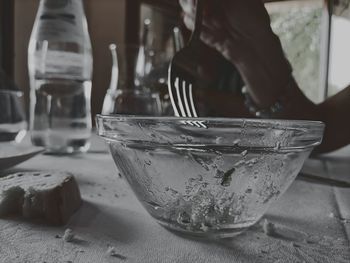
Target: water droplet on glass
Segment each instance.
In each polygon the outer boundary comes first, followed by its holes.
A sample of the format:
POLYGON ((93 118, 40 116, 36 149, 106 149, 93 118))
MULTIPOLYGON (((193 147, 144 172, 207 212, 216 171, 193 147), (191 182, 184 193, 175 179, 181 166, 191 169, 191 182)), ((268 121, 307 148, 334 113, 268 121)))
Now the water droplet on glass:
POLYGON ((240 139, 237 139, 233 141, 233 145, 235 146, 239 144, 241 141, 240 139))
POLYGON ((214 178, 222 178, 224 176, 224 172, 221 170, 217 170, 215 175, 214 178))
POLYGON ((155 134, 151 133, 148 135, 153 138, 157 138, 157 136, 155 134))
POLYGON ((153 209, 157 210, 161 208, 162 207, 158 204, 154 202, 150 201, 146 203, 151 206, 153 209))
POLYGON ((206 226, 203 222, 200 227, 200 229, 204 232, 208 232, 209 228, 210 227, 206 226))
POLYGON ((278 151, 279 149, 280 151, 281 146, 281 142, 277 142, 275 148, 274 146, 274 150, 278 151))
POLYGON ((145 160, 144 163, 149 166, 153 163, 152 162, 151 160, 145 160))
POLYGON ((210 184, 206 182, 205 181, 202 185, 203 188, 207 188, 209 185, 210 184))
POLYGON ((180 224, 186 224, 184 225, 190 224, 191 220, 190 222, 190 217, 187 212, 184 211, 184 212, 179 213, 178 217, 177 218, 177 222, 180 224))
POLYGON ((225 187, 227 187, 231 185, 232 179, 232 174, 234 173, 235 169, 236 168, 233 168, 224 173, 223 177, 222 178, 221 185, 225 187))
POLYGON ((216 140, 216 144, 220 144, 218 145, 223 144, 224 140, 222 137, 217 137, 216 140))
POLYGON ((179 192, 169 187, 167 187, 166 186, 165 191, 170 192, 170 194, 177 195, 178 193, 179 192))
POLYGON ((238 161, 237 164, 236 162, 234 166, 238 167, 238 166, 246 164, 245 163, 245 161, 243 160, 238 161))

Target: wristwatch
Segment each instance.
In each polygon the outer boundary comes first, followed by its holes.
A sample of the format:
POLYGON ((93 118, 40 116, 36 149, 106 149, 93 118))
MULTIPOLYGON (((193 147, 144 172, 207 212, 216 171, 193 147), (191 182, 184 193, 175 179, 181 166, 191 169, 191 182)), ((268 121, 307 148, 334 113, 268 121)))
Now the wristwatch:
POLYGON ((259 118, 265 119, 269 119, 279 117, 282 115, 290 101, 290 91, 292 90, 291 85, 291 84, 294 80, 295 79, 291 78, 293 81, 289 81, 287 86, 285 89, 285 93, 276 100, 277 101, 267 108, 259 108, 251 97, 246 86, 242 86, 242 94, 244 95, 245 101, 245 105, 249 111, 250 113, 259 118))

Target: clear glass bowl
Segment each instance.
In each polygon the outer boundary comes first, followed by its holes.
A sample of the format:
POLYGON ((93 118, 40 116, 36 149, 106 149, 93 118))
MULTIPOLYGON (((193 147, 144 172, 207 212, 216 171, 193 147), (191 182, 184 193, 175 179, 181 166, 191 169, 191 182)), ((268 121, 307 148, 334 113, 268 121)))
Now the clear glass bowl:
POLYGON ((166 228, 204 238, 220 238, 233 237, 254 224, 260 219, 272 203, 286 191, 296 177, 313 148, 321 143, 324 127, 323 123, 310 121, 266 120, 205 118, 188 119, 160 117, 141 117, 117 115, 113 116, 97 116, 98 133, 108 142, 112 156, 119 170, 123 174, 138 198, 150 215, 166 228))

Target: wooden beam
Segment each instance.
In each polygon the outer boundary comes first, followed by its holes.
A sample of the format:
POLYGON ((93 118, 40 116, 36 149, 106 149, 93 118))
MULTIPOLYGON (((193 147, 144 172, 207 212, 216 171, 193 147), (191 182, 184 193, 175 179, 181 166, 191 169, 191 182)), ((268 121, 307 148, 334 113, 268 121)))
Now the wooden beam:
POLYGON ((178 1, 174 0, 141 0, 142 2, 143 3, 151 5, 156 8, 162 9, 165 10, 169 9, 174 11, 174 7, 175 9, 179 9, 179 6, 178 1))
POLYGON ((1 22, 0 27, 0 42, 1 40, 0 47, 0 54, 1 66, 9 78, 13 79, 14 75, 14 0, 0 0, 0 18, 1 22))
POLYGON ((125 3, 126 14, 125 29, 125 42, 129 44, 138 44, 139 42, 139 37, 140 17, 141 1, 139 0, 126 0, 125 3))

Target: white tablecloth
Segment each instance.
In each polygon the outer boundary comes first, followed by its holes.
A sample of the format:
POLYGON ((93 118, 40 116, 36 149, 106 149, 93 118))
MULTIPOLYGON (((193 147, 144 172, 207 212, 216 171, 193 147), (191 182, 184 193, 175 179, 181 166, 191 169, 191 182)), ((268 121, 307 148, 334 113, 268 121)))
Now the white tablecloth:
MULTIPOLYGON (((94 136, 92 149, 88 154, 73 156, 56 156, 44 155, 38 156, 16 167, 0 174, 30 170, 64 170, 75 174, 85 203, 72 218, 68 225, 61 227, 46 226, 12 219, 0 220, 0 263, 48 262, 72 262, 76 263, 117 262, 231 262, 327 262, 334 263, 339 262, 350 263, 349 239, 350 235, 350 189, 343 189, 307 183, 299 180, 295 181, 291 187, 267 213, 266 218, 275 225, 277 234, 273 237, 266 235, 259 224, 236 238, 214 242, 208 242, 188 239, 170 232, 158 225, 147 213, 137 200, 123 179, 118 177, 116 168, 102 141, 94 136), (62 236, 66 228, 71 228, 76 234, 76 241, 69 243, 56 236, 62 236), (107 251, 112 245, 116 252, 126 257, 125 259, 110 256, 107 251)), ((308 160, 304 167, 304 171, 311 173, 350 181, 350 147, 338 153, 324 157, 320 160, 308 160)))

